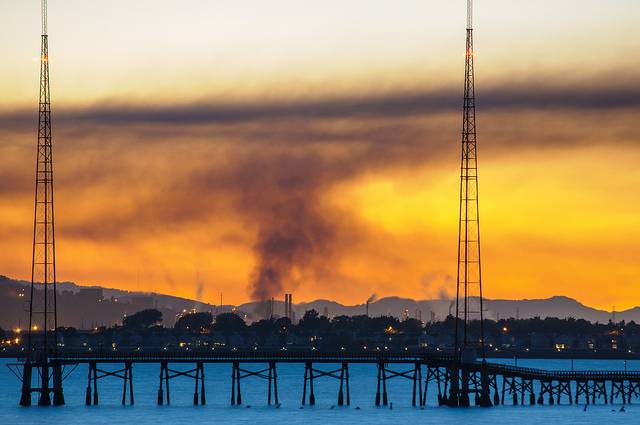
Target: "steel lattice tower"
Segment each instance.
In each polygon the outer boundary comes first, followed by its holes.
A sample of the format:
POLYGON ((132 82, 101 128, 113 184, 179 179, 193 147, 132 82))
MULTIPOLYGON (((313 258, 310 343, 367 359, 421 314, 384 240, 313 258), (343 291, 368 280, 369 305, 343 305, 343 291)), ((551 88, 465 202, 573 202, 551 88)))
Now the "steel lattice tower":
POLYGON ((456 354, 462 356, 467 349, 471 350, 479 347, 484 359, 484 346, 482 280, 479 222, 476 124, 475 101, 474 72, 473 23, 473 0, 467 0, 467 18, 463 118, 461 157, 460 204, 459 218, 456 305, 456 319, 455 334, 456 354), (470 339, 469 325, 472 320, 480 320, 480 341, 474 341, 470 339))
POLYGON ((467 0, 467 19, 462 139, 461 146, 460 204, 458 242, 455 333, 454 338, 455 343, 454 360, 449 371, 450 385, 448 404, 453 407, 470 405, 470 395, 475 395, 475 403, 485 407, 491 405, 489 394, 489 379, 486 368, 484 344, 483 308, 478 199, 477 147, 476 130, 474 68, 473 21, 473 0, 467 0), (480 348, 483 365, 479 380, 473 377, 469 364, 477 362, 477 348, 480 348), (479 320, 480 328, 479 340, 472 339, 470 325, 473 320, 479 320))
POLYGON ((21 405, 30 405, 32 391, 40 394, 38 405, 51 405, 50 391, 54 393, 54 404, 64 404, 58 367, 50 365, 50 355, 57 350, 57 328, 56 277, 53 173, 51 115, 47 21, 47 0, 41 0, 42 20, 40 67, 39 112, 35 189, 31 282, 29 302, 29 326, 27 338, 21 405), (38 386, 33 388, 31 384, 33 368, 37 371, 38 386), (53 389, 50 384, 50 370, 53 370, 53 389))

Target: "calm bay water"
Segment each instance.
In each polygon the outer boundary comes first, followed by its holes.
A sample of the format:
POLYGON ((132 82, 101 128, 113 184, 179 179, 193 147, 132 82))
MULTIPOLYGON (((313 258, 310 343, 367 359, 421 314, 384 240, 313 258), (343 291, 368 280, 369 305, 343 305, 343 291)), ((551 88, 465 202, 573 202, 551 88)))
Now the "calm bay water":
MULTIPOLYGON (((0 361, 0 424, 23 424, 40 423, 45 420, 62 424, 202 424, 209 423, 305 425, 316 424, 407 424, 418 423, 457 424, 465 422, 500 424, 576 424, 595 423, 610 424, 637 423, 640 419, 640 401, 620 411, 621 404, 589 406, 585 412, 583 405, 543 406, 500 406, 489 409, 476 408, 454 409, 436 406, 437 391, 433 383, 429 388, 427 407, 423 409, 411 407, 412 381, 396 378, 388 381, 389 400, 393 403, 393 409, 374 406, 376 370, 374 365, 350 365, 351 387, 351 406, 338 408, 337 403, 338 380, 323 378, 315 381, 316 406, 300 408, 304 369, 302 365, 278 365, 278 382, 281 407, 267 406, 267 381, 257 378, 242 379, 243 406, 230 406, 231 365, 205 365, 207 406, 192 406, 194 381, 185 377, 171 380, 171 406, 156 406, 159 365, 134 365, 134 406, 121 406, 122 380, 106 378, 99 381, 100 406, 84 406, 87 377, 87 365, 80 365, 63 383, 67 406, 53 408, 22 408, 18 406, 20 383, 5 365, 12 361, 4 359, 0 361)), ((626 368, 623 361, 576 360, 572 363, 568 360, 528 360, 518 360, 519 366, 564 370, 620 370, 626 368)), ((629 370, 640 370, 640 361, 629 361, 626 366, 629 370)), ((394 365, 394 370, 407 370, 408 366, 394 365)), ((245 368, 253 370, 262 366, 245 364, 245 368)), ((174 365, 177 370, 187 369, 188 365, 174 365)), ((116 365, 102 365, 108 370, 114 370, 116 365)), ((514 360, 491 360, 512 364, 514 360)), ((317 365, 321 369, 329 369, 330 365, 317 365)))

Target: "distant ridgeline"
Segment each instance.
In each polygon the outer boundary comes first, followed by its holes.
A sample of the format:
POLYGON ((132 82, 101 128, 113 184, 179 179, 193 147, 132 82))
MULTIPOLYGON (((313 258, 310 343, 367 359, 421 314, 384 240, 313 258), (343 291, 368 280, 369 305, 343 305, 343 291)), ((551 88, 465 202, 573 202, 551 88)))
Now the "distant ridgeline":
MULTIPOLYGON (((81 286, 68 282, 59 282, 57 299, 58 307, 58 323, 63 326, 81 329, 91 329, 102 326, 108 327, 122 323, 123 317, 145 309, 156 308, 162 312, 165 326, 173 326, 176 316, 183 313, 194 309, 202 311, 215 311, 214 307, 204 303, 172 296, 137 292, 133 292, 104 288, 97 286, 81 286)), ((0 275, 0 327, 6 329, 14 329, 28 326, 28 311, 29 288, 30 282, 15 280, 0 275)))
MULTIPOLYGON (((146 309, 158 309, 162 314, 162 324, 166 327, 172 327, 178 318, 188 312, 197 311, 210 312, 214 315, 225 312, 235 311, 248 323, 268 317, 281 317, 285 315, 285 301, 273 301, 265 308, 264 303, 255 302, 234 306, 216 306, 188 299, 160 294, 132 292, 93 286, 81 286, 68 282, 60 282, 58 286, 58 321, 62 326, 80 329, 90 329, 121 324, 124 317, 146 309)), ((445 320, 455 306, 451 300, 428 300, 420 301, 396 297, 388 297, 366 304, 347 306, 332 301, 322 300, 292 305, 291 319, 295 322, 311 309, 327 317, 364 315, 368 312, 369 316, 390 316, 400 319, 413 318, 425 323, 445 320)), ((485 300, 486 318, 496 321, 501 319, 518 318, 550 317, 584 319, 591 322, 607 323, 612 321, 640 322, 640 307, 612 314, 612 313, 587 307, 567 297, 554 297, 541 300, 485 300)), ((27 310, 29 282, 16 280, 0 275, 0 328, 13 329, 26 327, 28 319, 27 310)))

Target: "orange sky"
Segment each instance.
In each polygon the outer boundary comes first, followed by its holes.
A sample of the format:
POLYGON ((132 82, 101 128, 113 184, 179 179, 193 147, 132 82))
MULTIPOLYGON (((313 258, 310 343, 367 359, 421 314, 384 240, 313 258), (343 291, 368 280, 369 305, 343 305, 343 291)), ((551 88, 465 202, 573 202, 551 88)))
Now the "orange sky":
MULTIPOLYGON (((328 298, 345 303, 361 303, 371 294, 429 298, 454 293, 457 218, 460 116, 464 30, 464 10, 442 6, 441 16, 424 16, 435 30, 427 35, 412 12, 393 10, 395 20, 381 31, 384 6, 377 5, 360 20, 343 16, 331 1, 311 19, 286 0, 265 20, 277 34, 256 24, 244 33, 233 26, 265 21, 226 4, 215 18, 234 47, 222 42, 211 27, 198 30, 213 35, 199 55, 169 36, 176 28, 161 30, 162 49, 152 45, 150 57, 138 56, 148 42, 143 29, 130 27, 133 16, 117 16, 118 3, 93 25, 123 29, 111 39, 100 33, 94 41, 113 57, 104 64, 96 62, 95 51, 85 54, 87 39, 69 33, 69 24, 83 9, 64 16, 50 0, 58 265, 58 279, 125 289, 163 292, 217 303, 222 292, 226 302, 241 303, 261 292, 252 285, 265 265, 278 270, 278 285, 268 290, 279 298, 284 290, 294 292, 294 301, 328 298), (274 24, 294 21, 287 31, 274 24), (130 46, 118 41, 127 34, 130 46), (324 36, 319 27, 333 28, 324 36)), ((564 4, 537 36, 524 36, 517 51, 501 31, 516 31, 509 18, 523 11, 496 0, 478 12, 478 106, 481 226, 485 295, 490 298, 527 298, 568 295, 595 307, 624 309, 640 304, 635 277, 639 274, 640 228, 637 221, 640 141, 636 133, 638 106, 637 56, 628 54, 634 46, 620 36, 628 22, 621 13, 636 2, 605 7, 599 2, 584 2, 579 16, 565 16, 564 4), (585 24, 562 34, 563 18, 585 24), (602 33, 588 52, 583 47, 595 31, 602 33), (577 63, 586 63, 587 74, 576 74, 577 63), (524 51, 545 55, 528 54, 517 62, 513 56, 524 51), (539 39, 556 41, 552 50, 539 39)), ((0 107, 0 273, 21 279, 29 277, 35 149, 34 100, 37 86, 37 10, 2 5, 18 22, 35 20, 36 35, 12 25, 15 43, 7 47, 8 66, 0 81, 5 94, 0 107)), ((176 26, 188 26, 189 10, 182 10, 176 26)), ((172 6, 164 5, 157 13, 168 13, 172 6)), ((545 10, 534 10, 534 23, 545 10)))

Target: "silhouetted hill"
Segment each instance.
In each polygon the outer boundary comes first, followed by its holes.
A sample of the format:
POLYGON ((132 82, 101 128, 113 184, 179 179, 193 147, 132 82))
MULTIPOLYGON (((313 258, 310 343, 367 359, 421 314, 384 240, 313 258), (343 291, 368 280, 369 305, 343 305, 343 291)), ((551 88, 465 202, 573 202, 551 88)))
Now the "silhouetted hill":
MULTIPOLYGON (((591 322, 607 323, 611 318, 613 313, 586 306, 575 300, 564 296, 555 296, 547 299, 501 300, 485 300, 485 318, 494 320, 519 317, 523 319, 537 317, 549 317, 585 319, 591 322)), ((369 316, 389 315, 402 318, 405 314, 413 318, 420 316, 423 321, 436 320, 441 320, 451 313, 455 314, 455 303, 451 300, 416 300, 398 297, 385 297, 371 303, 369 309, 369 316)), ((346 306, 336 302, 327 300, 317 300, 313 302, 294 304, 294 310, 298 318, 307 310, 314 309, 322 314, 326 306, 330 316, 343 315, 363 315, 366 311, 366 304, 346 306)), ((616 312, 616 320, 635 321, 640 323, 640 306, 624 311, 616 312)), ((243 311, 255 311, 258 303, 247 303, 240 306, 243 311)), ((284 304, 277 301, 275 311, 279 312, 284 310, 284 304)))
MULTIPOLYGON (((236 306, 216 306, 188 299, 168 295, 126 291, 98 286, 83 286, 70 282, 58 283, 59 323, 64 326, 83 328, 121 323, 123 316, 148 308, 158 308, 163 314, 165 326, 173 326, 176 316, 186 310, 210 311, 215 314, 235 308, 249 321, 259 320, 266 310, 263 303, 251 302, 236 306)), ((491 319, 518 317, 522 319, 536 317, 574 318, 603 323, 610 321, 611 313, 586 306, 573 299, 561 295, 545 299, 505 300, 485 300, 486 318, 491 319)), ((420 317, 423 321, 442 320, 456 309, 452 300, 416 300, 398 297, 385 297, 370 303, 369 316, 391 315, 400 318, 406 316, 414 318, 420 317)), ((30 282, 11 279, 0 275, 0 328, 13 328, 26 325, 28 318, 26 311, 26 291, 30 282)), ((330 317, 341 315, 365 315, 366 304, 344 305, 334 301, 321 299, 310 302, 294 303, 293 308, 297 319, 301 318, 306 310, 314 309, 322 315, 326 311, 330 317)), ((640 306, 616 313, 616 320, 640 322, 640 306)), ((273 313, 279 316, 284 314, 284 302, 276 300, 273 313)))
MULTIPOLYGON (((71 282, 59 282, 57 286, 58 290, 58 323, 62 326, 68 326, 84 329, 101 326, 109 326, 121 323, 124 315, 129 315, 147 308, 158 308, 163 314, 163 322, 165 326, 173 326, 176 316, 186 310, 211 311, 215 313, 232 310, 232 306, 215 307, 211 305, 188 299, 168 295, 126 291, 96 286, 81 286, 71 282)), ((0 275, 0 327, 7 329, 26 326, 28 322, 27 304, 30 282, 12 279, 0 275)))
MULTIPOLYGON (((586 306, 571 298, 560 296, 555 296, 547 299, 517 300, 519 301, 505 300, 491 300, 488 304, 488 308, 494 315, 499 314, 503 318, 511 317, 530 318, 535 316, 564 318, 568 317, 581 318, 594 322, 608 322, 612 315, 611 312, 600 310, 586 306)), ((623 320, 623 315, 633 316, 630 310, 627 312, 616 313, 616 319, 623 320)), ((636 314, 636 321, 640 318, 640 314, 636 314)))

